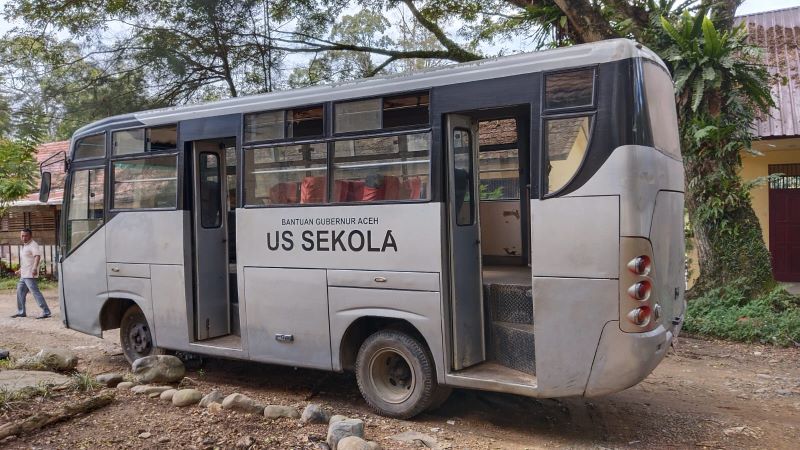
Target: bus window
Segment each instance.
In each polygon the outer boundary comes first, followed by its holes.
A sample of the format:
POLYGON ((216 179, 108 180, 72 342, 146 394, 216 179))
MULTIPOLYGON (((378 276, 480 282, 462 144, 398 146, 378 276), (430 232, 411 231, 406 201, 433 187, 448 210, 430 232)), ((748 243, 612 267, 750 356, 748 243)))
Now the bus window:
POLYGON ((75 147, 74 160, 80 160, 96 158, 101 158, 105 156, 105 134, 101 133, 83 138, 78 141, 75 147))
POLYGON ((104 188, 105 168, 79 170, 73 173, 70 198, 68 208, 66 238, 66 248, 68 253, 96 229, 103 224, 104 216, 104 188))
POLYGON ((275 111, 247 114, 244 117, 244 140, 248 142, 270 140, 283 139, 285 130, 285 110, 275 111))
POLYGON ((579 70, 552 74, 548 74, 545 78, 545 109, 551 109, 582 107, 593 106, 594 69, 579 70))
POLYGON ((545 121, 546 127, 546 135, 545 139, 547 151, 548 166, 547 173, 547 193, 553 193, 564 187, 572 178, 578 170, 583 160, 588 146, 590 127, 590 118, 586 116, 560 119, 549 119, 545 121))
POLYGON ((166 155, 155 157, 121 160, 112 162, 113 172, 113 209, 175 209, 177 204, 177 155, 166 155))
POLYGON ((430 148, 431 142, 430 133, 415 134, 336 141, 334 149, 334 189, 332 202, 369 202, 389 200, 425 200, 429 198, 430 148))
POLYGON ((255 148, 245 150, 245 200, 247 205, 279 205, 319 203, 325 202, 327 190, 327 145, 323 143, 255 148))
POLYGON ((382 103, 380 98, 364 100, 341 103, 337 103, 334 107, 335 111, 335 117, 334 121, 336 133, 340 133, 367 130, 373 130, 381 128, 382 103))
POLYGON ((647 60, 644 64, 644 72, 647 107, 650 120, 654 146, 658 149, 676 158, 681 158, 678 125, 675 103, 673 82, 665 70, 653 62, 647 60))
POLYGON ((144 152, 145 146, 145 132, 144 128, 138 128, 140 129, 118 131, 112 133, 112 155, 123 155, 144 152))
POLYGON ((388 128, 418 125, 429 125, 429 93, 405 95, 383 98, 383 119, 382 128, 388 128))
POLYGON ((220 174, 220 165, 218 155, 210 153, 201 153, 199 160, 199 178, 201 225, 204 228, 217 228, 221 226, 222 214, 222 196, 220 183, 221 179, 220 174))
POLYGON ((147 128, 147 152, 175 150, 177 147, 177 127, 175 124, 170 126, 147 128))
POLYGON ((453 132, 454 170, 454 175, 456 223, 461 226, 474 224, 474 207, 472 195, 473 165, 471 138, 471 134, 468 130, 456 128, 453 132))
POLYGON ((316 137, 324 135, 323 118, 323 106, 317 106, 315 107, 290 110, 291 120, 288 124, 288 136, 293 138, 306 137, 316 137))

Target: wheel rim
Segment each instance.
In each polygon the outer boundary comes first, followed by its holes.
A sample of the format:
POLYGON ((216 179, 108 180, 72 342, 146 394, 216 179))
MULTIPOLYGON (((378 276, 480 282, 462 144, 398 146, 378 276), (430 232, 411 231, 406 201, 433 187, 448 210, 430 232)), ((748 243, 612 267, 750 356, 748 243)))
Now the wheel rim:
POLYGON ((410 363, 406 357, 394 349, 386 348, 377 351, 369 361, 369 371, 370 381, 375 392, 379 395, 381 399, 389 403, 396 404, 404 402, 413 394, 416 381, 414 373, 410 363))
POLYGON ((147 324, 135 323, 129 329, 128 335, 131 348, 137 355, 148 355, 152 346, 152 339, 147 324))

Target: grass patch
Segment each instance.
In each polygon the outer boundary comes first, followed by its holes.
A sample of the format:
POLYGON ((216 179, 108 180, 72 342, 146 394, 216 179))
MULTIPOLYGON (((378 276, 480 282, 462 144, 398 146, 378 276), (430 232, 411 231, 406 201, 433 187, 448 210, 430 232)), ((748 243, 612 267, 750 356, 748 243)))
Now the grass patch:
MULTIPOLYGON (((13 277, 0 277, 0 291, 15 290, 19 281, 19 278, 13 277)), ((54 289, 58 287, 58 282, 54 280, 39 279, 37 284, 40 290, 45 290, 54 289)))
POLYGON ((38 397, 45 398, 52 397, 53 392, 52 387, 41 382, 38 386, 25 388, 15 392, 5 389, 0 389, 0 411, 13 409, 16 404, 38 397))
POLYGON ((82 392, 94 391, 96 389, 102 387, 101 383, 97 382, 94 377, 87 373, 82 372, 78 372, 72 375, 72 381, 71 385, 74 390, 82 392))
POLYGON ((791 295, 783 287, 777 287, 768 293, 750 300, 745 294, 746 290, 741 282, 735 282, 723 288, 715 289, 689 302, 684 330, 690 333, 744 342, 758 342, 784 346, 800 343, 800 297, 791 295))
POLYGON ((14 361, 12 361, 11 357, 8 358, 0 360, 0 370, 13 369, 15 366, 14 361))

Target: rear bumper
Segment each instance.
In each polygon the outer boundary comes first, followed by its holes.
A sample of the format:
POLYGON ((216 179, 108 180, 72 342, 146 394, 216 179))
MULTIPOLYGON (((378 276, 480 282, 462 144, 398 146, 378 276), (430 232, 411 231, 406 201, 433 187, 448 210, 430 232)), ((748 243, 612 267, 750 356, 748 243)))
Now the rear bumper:
POLYGON ((621 331, 617 321, 611 321, 606 324, 603 330, 584 395, 590 397, 604 395, 624 390, 636 384, 648 376, 661 361, 670 345, 674 335, 660 324, 655 330, 644 333, 628 333, 621 331))

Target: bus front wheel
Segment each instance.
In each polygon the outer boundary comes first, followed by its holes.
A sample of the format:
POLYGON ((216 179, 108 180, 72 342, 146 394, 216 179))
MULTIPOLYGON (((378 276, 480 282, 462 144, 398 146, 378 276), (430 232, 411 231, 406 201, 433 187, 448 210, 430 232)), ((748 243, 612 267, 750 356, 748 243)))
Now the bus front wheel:
POLYGON ((368 337, 361 346, 356 361, 356 374, 358 385, 363 397, 371 407, 384 416, 405 419, 415 416, 430 407, 436 396, 437 390, 433 360, 427 348, 415 338, 401 331, 395 330, 381 330, 368 337))
POLYGON ((134 305, 128 308, 123 315, 120 324, 120 342, 125 357, 131 364, 138 359, 146 356, 164 354, 161 349, 155 347, 149 325, 143 312, 138 306, 134 305))

